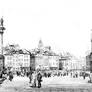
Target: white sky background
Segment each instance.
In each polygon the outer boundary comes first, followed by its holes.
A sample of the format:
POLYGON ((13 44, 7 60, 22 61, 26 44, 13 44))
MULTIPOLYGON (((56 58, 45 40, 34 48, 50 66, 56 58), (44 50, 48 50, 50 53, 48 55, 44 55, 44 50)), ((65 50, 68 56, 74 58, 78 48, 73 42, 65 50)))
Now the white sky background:
POLYGON ((3 1, 0 0, 0 17, 4 16, 4 24, 6 28, 4 35, 4 46, 8 43, 14 43, 19 44, 21 48, 32 49, 36 47, 37 47, 39 39, 41 38, 45 46, 46 45, 50 45, 54 51, 60 52, 64 51, 68 51, 73 54, 77 56, 85 56, 87 52, 87 51, 91 49, 90 42, 90 35, 92 27, 92 0, 1 0, 3 1))

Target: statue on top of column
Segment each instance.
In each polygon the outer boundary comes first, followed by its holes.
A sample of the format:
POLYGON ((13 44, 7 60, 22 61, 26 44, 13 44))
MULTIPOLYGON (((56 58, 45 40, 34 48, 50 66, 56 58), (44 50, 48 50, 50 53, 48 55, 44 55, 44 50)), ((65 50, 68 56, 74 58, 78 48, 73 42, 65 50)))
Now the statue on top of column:
POLYGON ((4 22, 3 18, 1 18, 0 23, 1 26, 3 26, 3 22, 4 22))
POLYGON ((0 19, 0 30, 5 30, 5 27, 3 25, 4 22, 3 17, 0 19))

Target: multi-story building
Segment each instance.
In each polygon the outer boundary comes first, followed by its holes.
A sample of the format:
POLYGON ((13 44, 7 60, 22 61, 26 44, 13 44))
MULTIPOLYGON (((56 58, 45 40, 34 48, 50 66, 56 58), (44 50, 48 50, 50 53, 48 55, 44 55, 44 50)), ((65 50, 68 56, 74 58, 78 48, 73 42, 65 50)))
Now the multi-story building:
POLYGON ((5 67, 10 67, 14 70, 20 70, 21 68, 28 69, 30 66, 30 55, 26 53, 27 54, 15 54, 11 55, 7 54, 5 56, 5 67))
POLYGON ((87 55, 86 58, 86 69, 90 71, 92 71, 92 53, 89 54, 91 55, 87 55))
POLYGON ((82 69, 86 67, 86 62, 84 58, 78 59, 74 56, 68 58, 67 57, 63 57, 59 59, 59 69, 70 70, 84 70, 82 69))
POLYGON ((39 54, 35 56, 35 64, 36 70, 38 68, 43 69, 47 69, 48 70, 49 69, 51 70, 56 69, 54 70, 58 69, 59 64, 58 61, 58 56, 53 55, 55 56, 45 55, 39 54))
POLYGON ((5 65, 4 62, 4 55, 0 55, 0 71, 2 71, 3 70, 5 66, 3 65, 5 65))
POLYGON ((38 69, 43 69, 41 70, 45 69, 49 69, 49 57, 41 54, 37 54, 35 57, 35 68, 38 69))
POLYGON ((43 46, 43 44, 41 40, 40 39, 38 46, 37 50, 36 48, 35 51, 36 52, 35 59, 35 68, 38 69, 38 68, 43 69, 58 69, 58 56, 52 51, 50 46, 43 46))
POLYGON ((68 65, 68 59, 64 57, 63 57, 59 59, 59 70, 64 70, 62 69, 66 70, 68 65))
POLYGON ((53 55, 49 56, 49 67, 51 70, 55 69, 53 70, 58 70, 59 68, 59 56, 57 55, 53 55))
POLYGON ((30 56, 30 70, 35 70, 35 56, 36 55, 32 54, 30 56))

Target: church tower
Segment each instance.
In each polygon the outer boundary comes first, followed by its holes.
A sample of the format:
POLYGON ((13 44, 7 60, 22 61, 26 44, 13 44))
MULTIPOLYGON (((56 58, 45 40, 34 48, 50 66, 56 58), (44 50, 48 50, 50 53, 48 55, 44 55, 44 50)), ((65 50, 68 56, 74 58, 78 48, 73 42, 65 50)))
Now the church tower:
POLYGON ((43 48, 43 43, 41 39, 40 39, 38 44, 38 48, 41 49, 43 48))

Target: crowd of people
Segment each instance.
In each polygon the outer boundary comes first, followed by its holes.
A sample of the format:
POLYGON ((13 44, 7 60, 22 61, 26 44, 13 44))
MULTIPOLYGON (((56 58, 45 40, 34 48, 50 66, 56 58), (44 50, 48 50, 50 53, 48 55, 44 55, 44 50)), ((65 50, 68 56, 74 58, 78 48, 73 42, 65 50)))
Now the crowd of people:
POLYGON ((42 79, 42 75, 41 71, 34 71, 36 70, 28 71, 23 71, 25 72, 21 71, 16 71, 16 72, 6 69, 5 70, 1 72, 0 70, 0 79, 4 79, 1 81, 5 81, 3 80, 7 79, 11 81, 12 81, 15 75, 18 76, 25 77, 25 76, 29 78, 30 87, 36 87, 40 88, 41 86, 42 79))
POLYGON ((16 73, 12 72, 14 71, 8 70, 7 69, 1 72, 0 73, 0 78, 3 78, 5 81, 5 79, 9 79, 11 82, 13 80, 14 76, 15 75, 24 77, 25 76, 29 78, 29 81, 30 87, 36 87, 40 88, 42 85, 41 86, 42 80, 42 78, 45 77, 46 78, 53 77, 57 76, 63 78, 61 77, 67 76, 71 76, 69 77, 74 78, 83 77, 84 80, 86 77, 90 77, 90 75, 85 72, 75 72, 77 71, 73 72, 67 72, 69 71, 64 72, 60 71, 62 72, 56 71, 44 71, 44 72, 40 70, 36 70, 26 71, 16 71, 16 73))
POLYGON ((87 77, 91 78, 90 77, 90 73, 88 73, 85 71, 65 71, 61 70, 63 71, 54 71, 48 72, 44 72, 43 76, 46 77, 53 77, 51 76, 56 77, 54 76, 62 77, 66 77, 67 76, 73 78, 77 78, 82 77, 84 79, 87 77))

